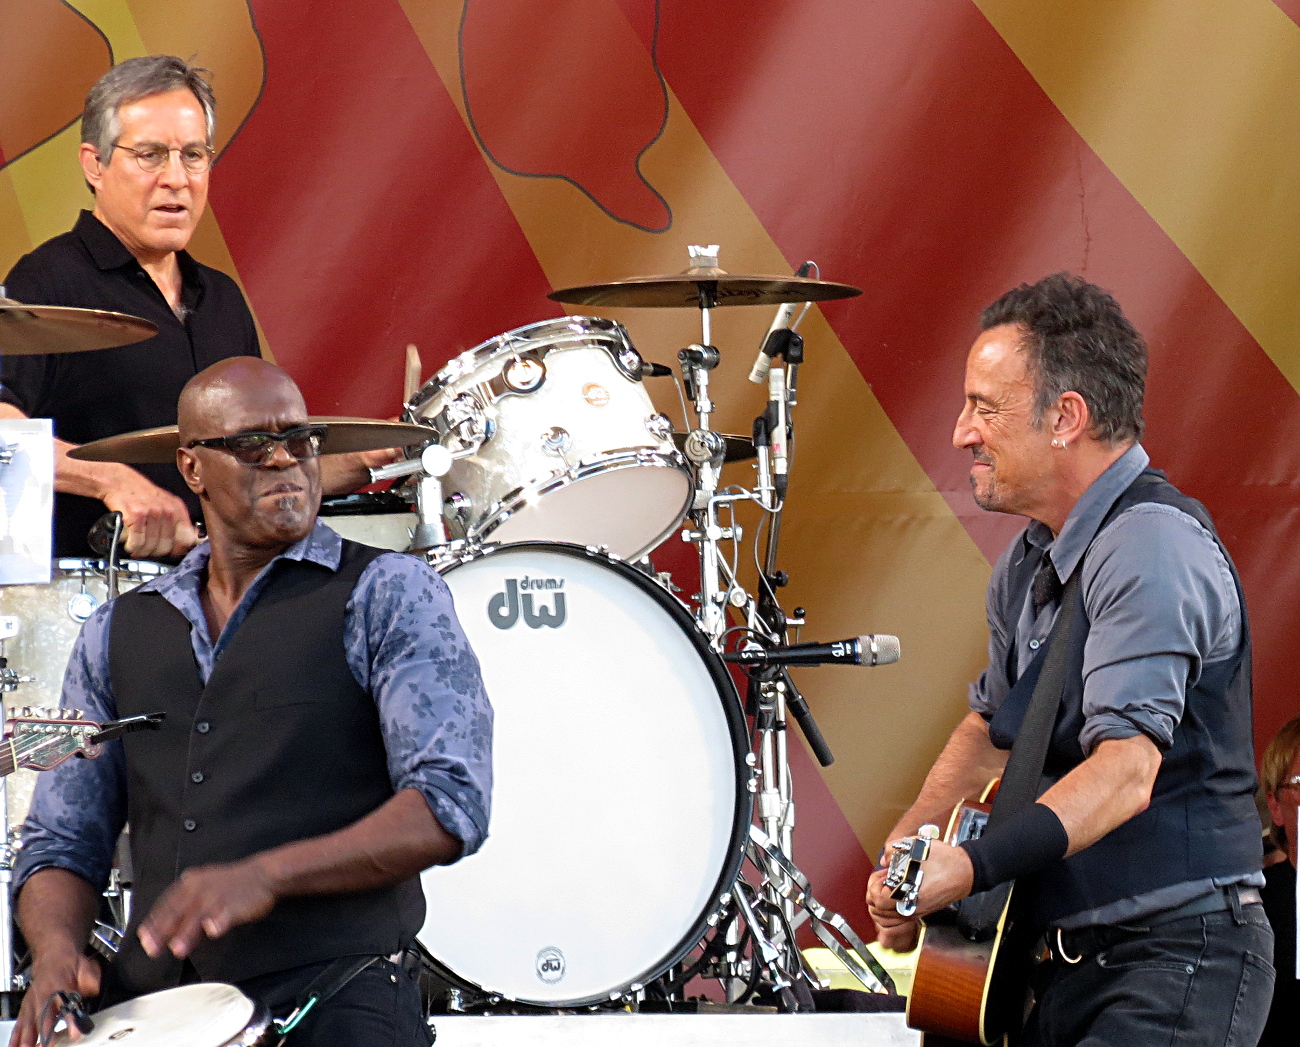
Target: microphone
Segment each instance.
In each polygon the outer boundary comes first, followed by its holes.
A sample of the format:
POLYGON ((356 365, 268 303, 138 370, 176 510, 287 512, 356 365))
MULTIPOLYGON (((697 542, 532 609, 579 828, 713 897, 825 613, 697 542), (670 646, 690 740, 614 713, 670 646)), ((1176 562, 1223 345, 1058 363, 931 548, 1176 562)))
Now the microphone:
POLYGON ((640 373, 643 378, 650 377, 670 377, 673 373, 671 369, 667 366, 649 361, 643 361, 640 366, 640 373))
MULTIPOLYGON (((766 379, 773 357, 779 354, 788 342, 791 327, 796 313, 805 303, 785 303, 779 309, 764 339, 757 358, 748 376, 750 383, 761 384, 766 379)), ((796 272, 797 277, 805 277, 812 271, 813 262, 805 261, 796 272)))
POLYGON ((120 540, 123 527, 123 520, 121 512, 108 512, 99 518, 92 526, 87 535, 87 543, 94 554, 102 558, 108 557, 120 540))
POLYGON ((788 488, 788 435, 789 425, 787 413, 785 370, 779 368, 768 371, 769 397, 769 434, 772 464, 772 477, 777 499, 783 502, 788 488))
POLYGON ((750 666, 812 666, 830 664, 872 666, 892 664, 900 660, 901 652, 899 637, 886 634, 869 634, 830 643, 802 643, 769 649, 757 648, 736 652, 723 653, 723 660, 729 663, 750 666))

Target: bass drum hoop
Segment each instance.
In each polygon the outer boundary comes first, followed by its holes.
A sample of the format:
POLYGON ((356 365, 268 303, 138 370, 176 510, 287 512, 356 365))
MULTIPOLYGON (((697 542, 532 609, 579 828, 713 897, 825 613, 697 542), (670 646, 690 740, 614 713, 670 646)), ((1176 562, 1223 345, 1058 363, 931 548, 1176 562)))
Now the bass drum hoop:
POLYGON ((725 663, 708 643, 686 605, 643 572, 595 548, 564 543, 535 541, 483 546, 449 562, 434 566, 442 576, 459 567, 504 550, 555 551, 576 559, 597 561, 650 595, 687 634, 707 668, 724 710, 735 759, 735 805, 726 861, 706 905, 686 933, 665 958, 622 985, 602 994, 557 1001, 538 1001, 486 989, 455 972, 422 943, 422 950, 438 975, 457 988, 548 1011, 613 1003, 637 988, 650 984, 686 958, 702 939, 721 906, 721 897, 732 889, 743 865, 753 812, 754 797, 749 788, 751 772, 744 756, 752 751, 747 722, 735 683, 725 663))

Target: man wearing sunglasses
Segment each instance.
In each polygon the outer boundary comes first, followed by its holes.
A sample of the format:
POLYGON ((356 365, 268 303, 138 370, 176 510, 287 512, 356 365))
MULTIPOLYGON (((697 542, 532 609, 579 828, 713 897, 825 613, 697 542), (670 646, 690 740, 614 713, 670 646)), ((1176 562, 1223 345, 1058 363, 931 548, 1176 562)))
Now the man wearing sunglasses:
MULTIPOLYGON (((47 417, 53 419, 56 438, 55 556, 91 556, 86 539, 90 527, 109 509, 123 512, 127 553, 142 559, 177 559, 196 543, 198 504, 171 465, 140 466, 76 461, 65 456, 75 445, 133 430, 173 424, 179 390, 195 373, 225 357, 261 355, 256 327, 240 289, 229 276, 195 261, 186 251, 205 208, 214 147, 215 98, 201 71, 176 57, 152 56, 125 61, 106 73, 90 90, 82 118, 80 160, 83 176, 94 197, 93 211, 83 211, 73 230, 46 242, 18 261, 3 282, 7 296, 25 303, 113 310, 151 320, 159 329, 156 337, 124 347, 64 355, 11 357, 0 362, 0 417, 47 417)), ((325 490, 340 494, 368 482, 364 458, 344 456, 326 466, 325 490)))
POLYGON ((187 384, 179 406, 179 473, 201 502, 208 535, 174 571, 102 606, 86 624, 72 655, 62 699, 99 719, 161 709, 167 714, 162 730, 107 744, 100 759, 70 761, 39 779, 15 879, 20 924, 34 953, 33 978, 12 1045, 33 1047, 38 1006, 54 992, 74 990, 111 1001, 188 981, 228 981, 284 1017, 313 982, 348 958, 370 963, 290 1034, 289 1047, 430 1043, 408 950, 425 918, 419 871, 475 852, 487 833, 492 716, 474 655, 459 625, 447 587, 422 559, 347 542, 317 520, 325 427, 309 425, 303 399, 287 374, 265 361, 237 358, 215 364, 187 384), (85 948, 118 833, 130 820, 135 911, 120 953, 104 976, 85 948))

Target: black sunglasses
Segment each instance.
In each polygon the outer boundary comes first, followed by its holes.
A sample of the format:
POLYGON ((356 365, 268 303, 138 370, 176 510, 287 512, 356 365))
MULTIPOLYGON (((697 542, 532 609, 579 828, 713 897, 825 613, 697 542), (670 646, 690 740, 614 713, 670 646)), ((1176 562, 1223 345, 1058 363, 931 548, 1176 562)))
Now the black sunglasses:
POLYGON ((265 431, 250 431, 222 437, 194 440, 185 445, 187 448, 202 447, 223 449, 232 454, 240 463, 251 466, 261 466, 271 461, 277 444, 283 444, 290 455, 300 461, 314 458, 319 454, 328 430, 327 425, 319 424, 293 428, 280 433, 265 431))

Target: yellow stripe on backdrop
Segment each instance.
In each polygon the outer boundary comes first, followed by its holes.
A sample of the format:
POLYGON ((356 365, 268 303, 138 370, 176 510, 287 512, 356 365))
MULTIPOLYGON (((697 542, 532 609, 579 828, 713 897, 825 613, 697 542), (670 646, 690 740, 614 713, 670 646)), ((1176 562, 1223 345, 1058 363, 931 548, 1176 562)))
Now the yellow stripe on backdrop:
MULTIPOLYGON (((147 54, 169 53, 196 60, 211 71, 218 102, 217 146, 223 147, 249 113, 261 88, 262 56, 246 0, 211 0, 179 4, 162 0, 68 0, 107 37, 115 62, 147 54)), ((80 209, 93 207, 93 198, 83 183, 77 158, 80 138, 79 122, 5 168, 0 179, 7 175, 26 231, 25 243, 10 235, 7 225, 0 225, 0 272, 4 272, 31 247, 71 228, 80 209)), ((191 243, 191 252, 201 261, 228 274, 243 286, 211 206, 207 208, 191 243)), ((0 185, 0 223, 5 223, 4 187, 0 185)), ((271 350, 258 326, 268 357, 271 350)), ((212 177, 221 177, 219 166, 212 177)))
POLYGON ((1300 391, 1300 238, 1294 229, 1300 206, 1300 94, 1300 28, 1270 0, 1103 0, 974 0, 1061 112, 1199 271, 1296 388, 1300 391))
MULTIPOLYGON (((873 856, 963 709, 966 684, 979 670, 985 635, 982 607, 989 566, 918 464, 830 327, 814 309, 805 324, 810 359, 800 379, 800 448, 782 547, 782 565, 793 575, 786 606, 805 605, 811 614, 808 635, 828 639, 868 631, 899 633, 905 657, 899 666, 873 671, 825 668, 802 675, 800 681, 838 758, 825 779, 864 847, 873 856)), ((666 131, 642 161, 644 174, 668 201, 675 215, 672 231, 657 236, 611 220, 574 187, 557 180, 520 177, 491 169, 553 287, 685 268, 687 243, 721 243, 723 267, 735 272, 790 272, 788 263, 674 97, 666 131)), ((723 350, 723 362, 712 378, 718 429, 747 432, 766 395, 744 379, 773 309, 726 308, 715 312, 714 340, 723 350)), ((402 0, 404 9, 452 98, 465 116, 457 56, 458 0, 402 0)), ((676 349, 700 338, 698 314, 690 310, 602 310, 627 325, 641 352, 654 361, 673 362, 676 349)), ((660 408, 676 419, 681 414, 671 385, 653 389, 660 408)), ((627 39, 621 45, 646 50, 611 0, 627 39)), ((753 476, 732 466, 732 483, 753 476)))

